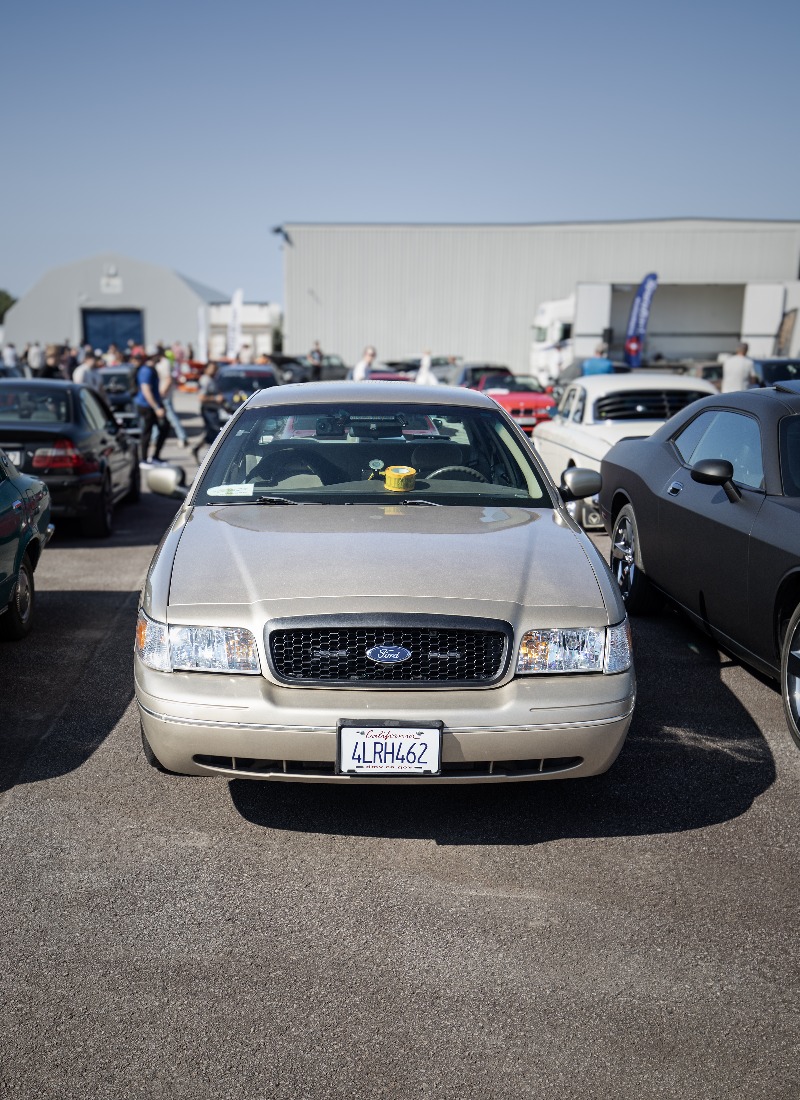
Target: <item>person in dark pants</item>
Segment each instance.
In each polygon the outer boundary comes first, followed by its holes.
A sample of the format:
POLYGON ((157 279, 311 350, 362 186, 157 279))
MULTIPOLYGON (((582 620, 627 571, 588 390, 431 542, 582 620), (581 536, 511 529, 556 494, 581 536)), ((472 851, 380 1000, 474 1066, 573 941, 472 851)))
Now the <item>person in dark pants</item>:
POLYGON ((149 446, 152 429, 156 427, 155 442, 152 457, 152 462, 161 462, 160 454, 169 431, 169 426, 159 386, 159 377, 155 366, 140 355, 132 359, 137 366, 137 392, 134 401, 139 419, 140 433, 140 457, 142 462, 147 462, 149 446))
POLYGON ((216 387, 215 378, 218 368, 216 363, 210 362, 201 376, 198 383, 198 390, 200 401, 200 411, 204 424, 205 431, 202 437, 191 448, 196 461, 200 462, 200 452, 203 446, 209 446, 213 443, 221 428, 220 407, 224 399, 222 394, 217 391, 216 387))

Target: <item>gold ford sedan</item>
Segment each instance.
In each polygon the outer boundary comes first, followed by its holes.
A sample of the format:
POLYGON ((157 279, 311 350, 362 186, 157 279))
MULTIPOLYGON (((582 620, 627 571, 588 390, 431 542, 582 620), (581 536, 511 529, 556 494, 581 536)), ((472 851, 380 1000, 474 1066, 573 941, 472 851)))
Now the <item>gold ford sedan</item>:
POLYGON ((598 493, 599 473, 572 469, 558 491, 514 421, 491 399, 475 391, 389 382, 340 382, 278 387, 257 393, 244 403, 213 445, 189 491, 181 490, 174 469, 150 471, 150 488, 185 498, 154 557, 142 592, 135 646, 135 680, 145 754, 153 766, 172 773, 279 781, 370 783, 487 783, 589 776, 608 770, 620 751, 631 720, 635 695, 629 628, 619 591, 599 553, 566 511, 565 502, 598 493))

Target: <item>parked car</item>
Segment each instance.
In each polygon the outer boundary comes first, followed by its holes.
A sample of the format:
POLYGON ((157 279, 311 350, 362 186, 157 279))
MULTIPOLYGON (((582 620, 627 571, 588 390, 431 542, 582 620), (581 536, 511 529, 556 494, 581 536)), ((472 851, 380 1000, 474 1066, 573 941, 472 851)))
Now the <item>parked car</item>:
POLYGON ((654 610, 663 595, 678 604, 696 624, 745 663, 780 682, 788 724, 793 737, 800 746, 800 382, 784 382, 772 387, 713 396, 690 406, 645 440, 619 442, 604 456, 600 508, 612 540, 611 565, 629 612, 636 614, 654 610))
POLYGON ((531 376, 509 375, 490 375, 482 376, 474 388, 489 395, 509 413, 526 434, 530 435, 538 424, 549 419, 549 409, 555 407, 556 402, 544 389, 538 379, 531 376))
POLYGON ((780 358, 754 360, 754 368, 753 372, 756 377, 758 386, 771 386, 778 382, 783 381, 800 379, 800 359, 780 358))
POLYGON ((139 419, 134 400, 137 393, 137 367, 129 364, 121 364, 100 368, 100 374, 105 397, 118 424, 130 434, 136 436, 140 435, 139 419))
POLYGON ((42 552, 52 536, 54 528, 50 520, 50 497, 46 484, 40 479, 21 474, 5 452, 0 449, 0 638, 15 640, 23 638, 30 630, 34 621, 35 599, 34 574, 42 552))
POLYGON ((219 409, 219 420, 224 423, 236 412, 239 406, 258 390, 272 387, 279 384, 276 370, 268 366, 243 366, 235 365, 224 367, 217 372, 209 388, 209 394, 222 394, 223 400, 219 409))
MULTIPOLYGON (((717 392, 712 383, 703 380, 649 371, 624 374, 591 375, 577 379, 568 386, 551 420, 536 427, 532 437, 534 445, 553 478, 558 480, 566 469, 576 466, 599 470, 602 458, 613 444, 622 439, 648 437, 670 417, 701 397, 717 392)), ((595 501, 575 503, 573 514, 585 528, 602 527, 602 518, 595 501)))
POLYGON ((482 362, 459 363, 454 367, 450 366, 449 373, 440 375, 440 381, 450 385, 465 387, 477 387, 481 378, 490 375, 496 377, 502 376, 507 377, 513 377, 513 372, 506 366, 482 362))
MULTIPOLYGON (((135 651, 135 678, 145 752, 150 762, 173 772, 282 781, 465 783, 555 779, 598 774, 612 765, 631 721, 635 684, 622 598, 597 548, 569 518, 562 500, 598 491, 598 473, 570 470, 559 493, 505 411, 483 394, 378 383, 329 382, 261 391, 250 398, 215 441, 150 567, 139 612, 135 651), (314 417, 314 436, 285 438, 285 429, 314 417), (406 436, 407 425, 419 421, 439 427, 439 436, 406 436)), ((174 470, 164 466, 148 474, 149 487, 169 495, 182 493, 174 470)))
MULTIPOLYGON (((323 354, 320 366, 320 380, 341 380, 347 376, 348 368, 340 356, 323 354)), ((298 355, 293 357, 308 371, 308 380, 313 380, 313 366, 308 355, 298 355)))
POLYGON ((0 380, 0 444, 20 472, 40 478, 49 488, 53 517, 78 517, 85 535, 106 538, 112 531, 114 505, 123 499, 138 500, 140 488, 140 475, 136 443, 119 425, 104 398, 88 386, 50 379, 0 380))

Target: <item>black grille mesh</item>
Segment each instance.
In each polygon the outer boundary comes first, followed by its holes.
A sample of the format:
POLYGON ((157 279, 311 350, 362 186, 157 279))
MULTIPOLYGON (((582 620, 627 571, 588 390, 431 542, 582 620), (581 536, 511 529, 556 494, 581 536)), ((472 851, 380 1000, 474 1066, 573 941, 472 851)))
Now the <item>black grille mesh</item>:
POLYGON ((324 626, 303 628, 277 629, 269 634, 269 648, 274 671, 279 678, 286 681, 312 683, 480 683, 494 680, 503 671, 506 637, 502 631, 455 628, 438 629, 403 626, 324 626), (411 658, 399 664, 381 665, 367 658, 366 652, 376 646, 400 646, 412 652, 411 658))
POLYGON ((666 420, 693 402, 709 394, 698 391, 673 390, 622 391, 598 399, 595 404, 595 420, 653 419, 666 420))

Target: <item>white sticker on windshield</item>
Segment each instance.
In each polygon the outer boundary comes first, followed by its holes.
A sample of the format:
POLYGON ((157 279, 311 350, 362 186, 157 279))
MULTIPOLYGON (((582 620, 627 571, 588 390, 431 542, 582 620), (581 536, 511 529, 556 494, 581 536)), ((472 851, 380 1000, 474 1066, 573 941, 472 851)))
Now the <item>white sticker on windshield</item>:
POLYGON ((255 487, 253 483, 235 483, 209 487, 206 491, 208 496, 221 497, 253 496, 255 487))

